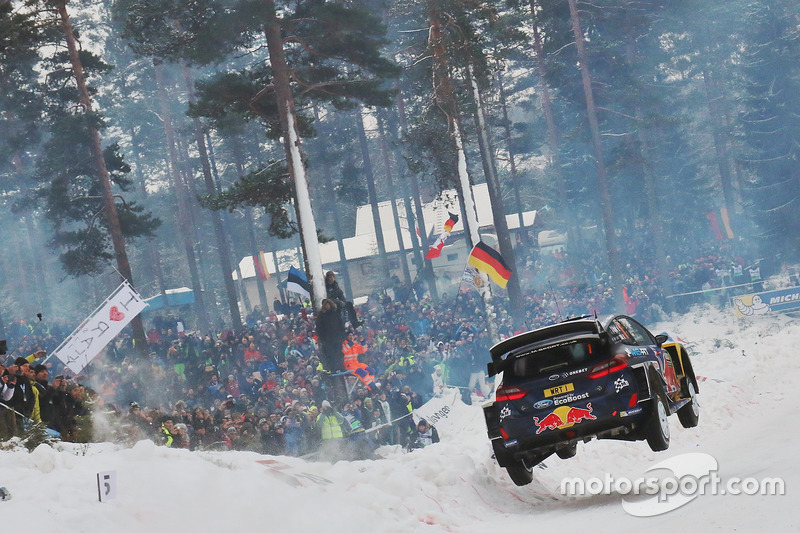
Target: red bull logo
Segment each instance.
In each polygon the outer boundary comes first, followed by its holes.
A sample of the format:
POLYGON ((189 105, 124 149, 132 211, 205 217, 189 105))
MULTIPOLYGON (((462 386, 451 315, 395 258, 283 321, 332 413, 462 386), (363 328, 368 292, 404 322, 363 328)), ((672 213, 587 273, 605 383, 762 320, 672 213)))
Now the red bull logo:
POLYGON ((536 416, 532 420, 537 424, 538 428, 536 433, 539 434, 546 430, 553 430, 566 428, 585 420, 596 420, 596 418, 592 413, 591 403, 587 403, 586 408, 561 406, 540 420, 536 416))

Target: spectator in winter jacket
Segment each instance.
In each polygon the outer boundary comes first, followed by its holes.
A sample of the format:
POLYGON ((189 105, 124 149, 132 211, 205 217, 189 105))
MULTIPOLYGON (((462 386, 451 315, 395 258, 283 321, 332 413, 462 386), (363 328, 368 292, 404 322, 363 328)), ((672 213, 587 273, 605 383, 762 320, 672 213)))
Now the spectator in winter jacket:
POLYGON ((347 311, 349 320, 354 328, 361 327, 362 323, 358 318, 352 301, 346 301, 344 294, 335 279, 335 273, 332 271, 327 271, 325 278, 326 292, 327 298, 335 302, 339 310, 344 309, 347 311))
POLYGON ((344 418, 340 413, 333 409, 332 404, 327 400, 323 400, 321 407, 321 411, 316 420, 316 427, 320 434, 321 441, 320 448, 320 456, 326 459, 337 459, 341 457, 343 449, 343 442, 344 438, 347 433, 346 422, 344 418))
POLYGON ((14 436, 16 432, 16 419, 15 414, 10 405, 10 401, 15 391, 16 385, 16 375, 14 375, 0 365, 0 440, 7 440, 14 436))
POLYGON ((323 299, 316 321, 316 330, 317 336, 321 345, 321 360, 325 370, 331 372, 338 372, 344 370, 344 357, 342 349, 342 344, 346 338, 346 332, 336 303, 329 299, 323 299))
POLYGON ((412 443, 411 448, 422 448, 434 443, 438 443, 440 440, 438 433, 435 427, 431 425, 424 419, 420 419, 417 425, 417 431, 416 440, 412 443))
POLYGON ((24 418, 31 418, 37 402, 36 394, 29 378, 30 372, 30 365, 26 358, 19 357, 15 360, 15 364, 9 367, 9 371, 16 376, 16 386, 12 397, 8 403, 17 413, 17 428, 22 429, 24 418))

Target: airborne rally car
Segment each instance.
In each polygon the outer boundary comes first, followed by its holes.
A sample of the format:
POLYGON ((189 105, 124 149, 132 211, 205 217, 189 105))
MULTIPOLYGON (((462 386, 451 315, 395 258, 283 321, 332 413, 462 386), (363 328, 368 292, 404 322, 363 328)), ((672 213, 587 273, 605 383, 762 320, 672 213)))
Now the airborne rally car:
POLYGON ((681 344, 673 341, 665 334, 655 336, 630 316, 616 315, 599 320, 595 317, 580 317, 514 336, 493 346, 488 371, 490 376, 503 373, 494 401, 482 407, 497 463, 506 469, 514 483, 521 486, 531 482, 533 467, 554 453, 564 459, 574 456, 578 442, 595 438, 626 440, 646 440, 653 451, 667 450, 669 443, 668 416, 676 412, 683 427, 695 427, 698 422, 697 382, 687 353, 681 344))

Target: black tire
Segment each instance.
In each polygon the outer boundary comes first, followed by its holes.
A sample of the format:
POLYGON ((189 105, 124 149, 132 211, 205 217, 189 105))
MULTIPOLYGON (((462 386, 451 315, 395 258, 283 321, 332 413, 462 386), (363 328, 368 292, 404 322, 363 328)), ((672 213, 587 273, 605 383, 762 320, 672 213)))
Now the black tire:
POLYGON ((572 443, 571 445, 563 448, 558 448, 555 453, 559 458, 563 459, 567 459, 571 458, 575 456, 577 451, 577 443, 572 443))
POLYGON ((533 476, 533 470, 521 462, 517 462, 516 464, 507 466, 506 469, 509 476, 516 486, 523 486, 531 483, 533 476))
POLYGON ((507 452, 499 439, 491 440, 495 459, 500 467, 505 467, 508 465, 512 465, 518 463, 514 459, 512 455, 507 452))
POLYGON ((687 397, 691 398, 691 402, 680 408, 677 412, 678 418, 681 424, 685 428, 692 428, 698 426, 699 414, 699 410, 700 406, 697 397, 697 393, 692 382, 689 378, 685 378, 684 388, 685 394, 687 397))
POLYGON ((665 396, 663 392, 654 392, 652 408, 645 432, 646 439, 651 449, 656 452, 663 451, 668 449, 670 440, 669 421, 669 408, 665 396))

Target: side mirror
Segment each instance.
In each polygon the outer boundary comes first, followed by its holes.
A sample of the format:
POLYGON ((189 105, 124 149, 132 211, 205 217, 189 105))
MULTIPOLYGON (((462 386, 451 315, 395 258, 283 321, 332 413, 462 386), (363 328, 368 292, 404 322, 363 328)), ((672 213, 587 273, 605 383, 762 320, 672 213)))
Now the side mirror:
POLYGON ((654 337, 658 346, 660 346, 664 344, 668 339, 669 338, 667 334, 659 334, 654 337))

